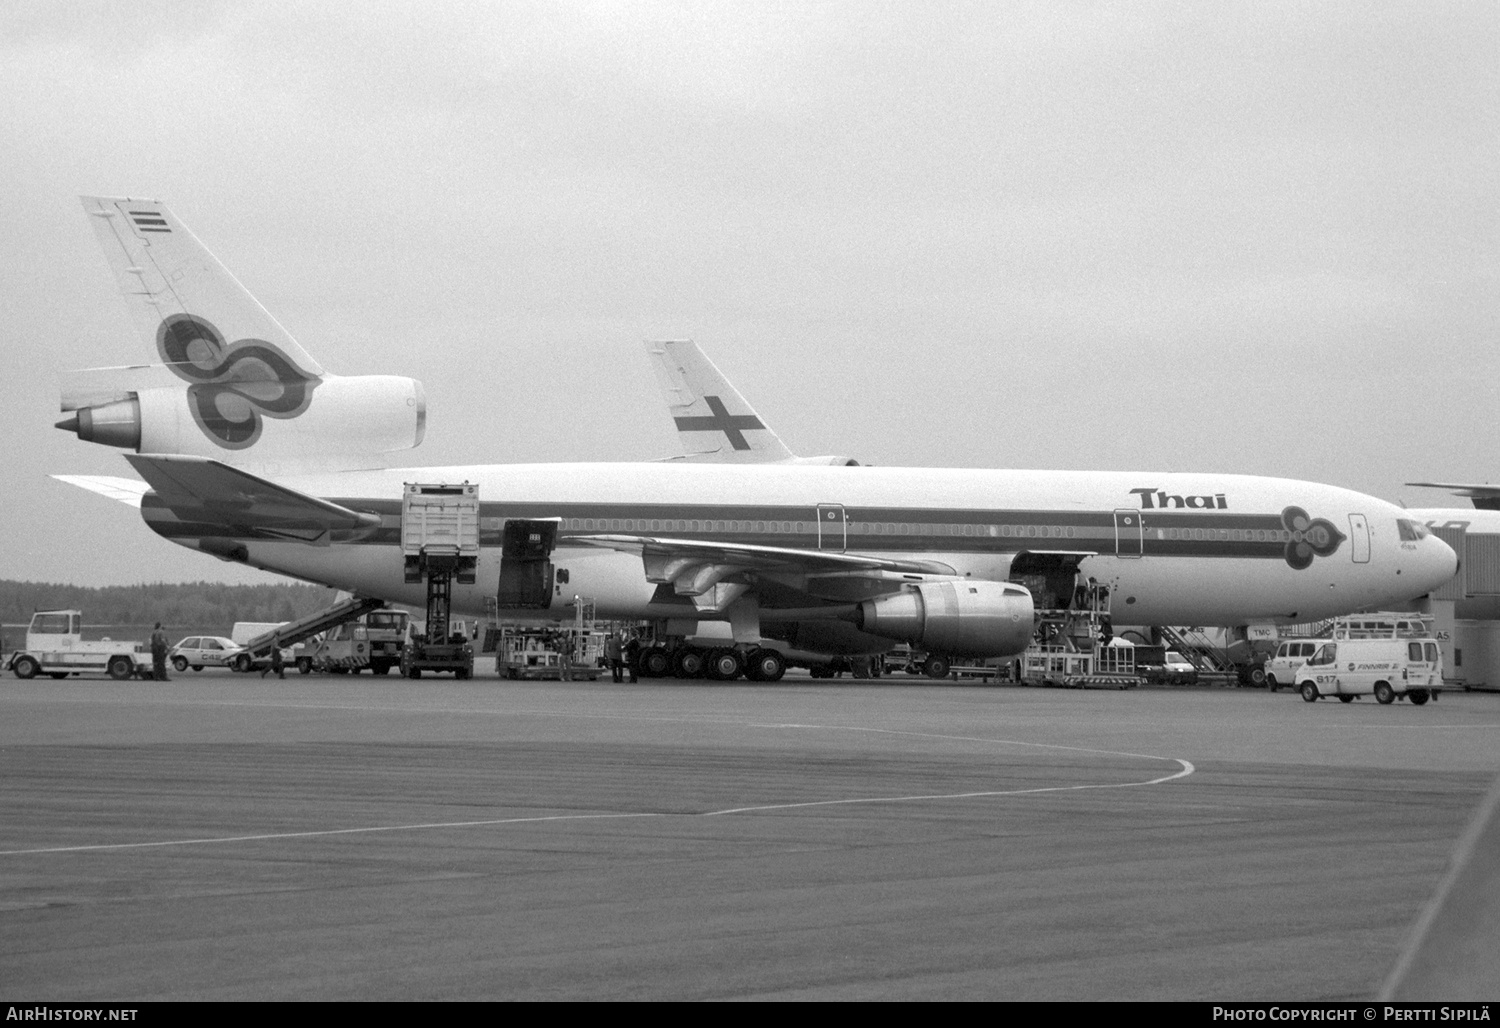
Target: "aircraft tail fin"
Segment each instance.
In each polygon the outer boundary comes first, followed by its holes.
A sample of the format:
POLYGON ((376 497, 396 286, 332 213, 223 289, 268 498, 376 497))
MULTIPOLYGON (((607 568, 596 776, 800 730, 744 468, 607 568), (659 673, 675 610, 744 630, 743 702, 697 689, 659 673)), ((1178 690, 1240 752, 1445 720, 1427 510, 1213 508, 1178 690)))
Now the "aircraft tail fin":
POLYGON ((688 460, 739 463, 788 462, 796 457, 693 341, 684 340, 646 341, 646 350, 675 423, 688 460))
POLYGON ((139 331, 164 364, 179 364, 185 360, 194 363, 193 340, 175 341, 170 326, 182 318, 191 317, 207 323, 223 341, 254 340, 270 345, 307 377, 323 375, 323 369, 161 201, 111 197, 81 197, 82 202, 139 331))

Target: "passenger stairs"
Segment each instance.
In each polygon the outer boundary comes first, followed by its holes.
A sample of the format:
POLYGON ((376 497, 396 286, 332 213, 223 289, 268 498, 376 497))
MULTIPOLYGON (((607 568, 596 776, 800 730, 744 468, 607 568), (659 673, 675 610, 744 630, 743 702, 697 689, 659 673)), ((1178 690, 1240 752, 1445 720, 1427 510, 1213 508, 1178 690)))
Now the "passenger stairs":
POLYGON ((249 659, 269 655, 274 640, 281 648, 286 648, 332 628, 386 606, 385 601, 380 599, 350 597, 322 610, 282 625, 277 628, 254 637, 245 644, 244 650, 249 659))
POLYGON ((1161 626, 1159 630, 1165 645, 1181 654, 1199 670, 1199 682, 1203 684, 1226 685, 1236 684, 1239 678, 1238 671, 1227 655, 1225 649, 1200 629, 1180 627, 1161 626))

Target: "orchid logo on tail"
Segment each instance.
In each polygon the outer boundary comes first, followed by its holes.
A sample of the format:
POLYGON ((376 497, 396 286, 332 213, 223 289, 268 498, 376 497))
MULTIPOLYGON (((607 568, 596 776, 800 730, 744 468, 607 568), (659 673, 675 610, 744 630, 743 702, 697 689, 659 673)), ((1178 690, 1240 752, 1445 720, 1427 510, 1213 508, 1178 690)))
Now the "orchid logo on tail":
POLYGON ((1304 570, 1312 564, 1314 557, 1326 557, 1335 553, 1346 537, 1327 519, 1312 519, 1304 509, 1293 506, 1284 509, 1281 517, 1284 528, 1291 534, 1285 548, 1285 560, 1294 570, 1304 570))
POLYGON ((209 322, 193 315, 173 315, 164 320, 158 330, 158 351, 172 372, 190 384, 187 391, 189 407, 196 423, 209 438, 226 449, 245 449, 255 444, 263 430, 263 416, 291 420, 306 411, 320 379, 301 370, 274 345, 259 339, 244 339, 226 344, 221 333, 209 322))

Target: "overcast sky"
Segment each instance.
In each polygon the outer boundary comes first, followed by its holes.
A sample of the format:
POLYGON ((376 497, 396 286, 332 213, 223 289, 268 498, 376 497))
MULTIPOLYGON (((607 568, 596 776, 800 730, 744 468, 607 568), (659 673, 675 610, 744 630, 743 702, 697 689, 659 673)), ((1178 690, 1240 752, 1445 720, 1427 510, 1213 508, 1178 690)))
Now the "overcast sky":
POLYGON ((1500 309, 1500 3, 933 3, 309 3, 12 0, 0 7, 0 151, 5 373, 2 578, 100 584, 271 578, 159 541, 128 508, 47 478, 52 473, 131 475, 120 454, 53 429, 63 371, 147 360, 76 197, 83 193, 161 198, 329 371, 417 376, 427 388, 430 428, 411 464, 653 459, 680 451, 641 348, 642 338, 694 337, 798 453, 844 453, 880 465, 1242 472, 1321 480, 1422 506, 1449 502, 1444 494, 1402 487, 1417 477, 1500 482, 1495 416, 1500 309))

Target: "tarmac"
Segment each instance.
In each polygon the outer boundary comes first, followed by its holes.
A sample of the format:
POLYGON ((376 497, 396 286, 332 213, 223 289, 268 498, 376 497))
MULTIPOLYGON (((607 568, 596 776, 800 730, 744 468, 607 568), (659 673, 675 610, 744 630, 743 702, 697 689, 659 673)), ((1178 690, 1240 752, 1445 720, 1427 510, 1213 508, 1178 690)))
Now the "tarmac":
POLYGON ((1374 998, 1500 766, 1500 695, 1455 693, 1429 705, 1307 702, 1284 692, 1192 688, 1091 692, 893 679, 720 684, 659 679, 632 684, 297 676, 281 680, 208 671, 167 682, 0 680, 0 1001, 201 1000, 888 999, 1296 1001, 1374 998))

